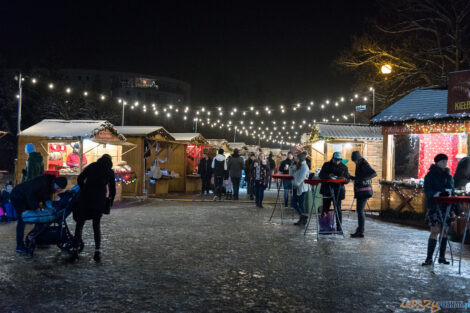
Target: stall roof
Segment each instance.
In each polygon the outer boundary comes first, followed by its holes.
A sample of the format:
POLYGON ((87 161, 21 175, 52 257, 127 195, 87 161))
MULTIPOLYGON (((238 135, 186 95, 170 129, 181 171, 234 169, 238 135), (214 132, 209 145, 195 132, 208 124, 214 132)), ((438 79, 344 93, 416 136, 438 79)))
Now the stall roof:
POLYGON ((211 145, 217 146, 221 146, 225 144, 229 144, 228 143, 226 139, 207 139, 208 143, 211 145))
MULTIPOLYGON (((381 132, 381 127, 368 125, 364 124, 354 124, 332 123, 329 124, 325 123, 318 123, 313 126, 317 128, 317 134, 319 139, 335 138, 342 139, 357 139, 378 140, 382 140, 383 136, 381 132)), ((306 142, 310 141, 311 135, 313 134, 304 134, 301 141, 306 142)))
POLYGON ((160 126, 115 126, 115 127, 118 131, 124 135, 131 136, 147 136, 149 137, 158 134, 162 135, 165 138, 169 140, 175 140, 175 139, 164 127, 160 126))
POLYGON ((22 136, 30 136, 56 138, 66 138, 77 139, 81 137, 86 138, 94 137, 97 133, 103 130, 108 130, 115 134, 121 142, 127 140, 123 135, 119 133, 113 125, 107 121, 103 120, 64 120, 46 119, 24 130, 19 134, 22 136))
POLYGON ((442 119, 455 119, 465 117, 470 117, 470 113, 447 114, 447 89, 427 88, 421 88, 413 91, 396 102, 372 118, 371 122, 378 124, 383 124, 395 122, 403 122, 417 120, 442 119))
POLYGON ((247 147, 246 143, 242 142, 231 142, 229 143, 228 144, 229 148, 232 149, 236 149, 234 148, 241 149, 245 148, 247 147))
POLYGON ((175 139, 176 141, 183 142, 197 142, 203 144, 208 144, 207 140, 199 133, 170 133, 175 139))

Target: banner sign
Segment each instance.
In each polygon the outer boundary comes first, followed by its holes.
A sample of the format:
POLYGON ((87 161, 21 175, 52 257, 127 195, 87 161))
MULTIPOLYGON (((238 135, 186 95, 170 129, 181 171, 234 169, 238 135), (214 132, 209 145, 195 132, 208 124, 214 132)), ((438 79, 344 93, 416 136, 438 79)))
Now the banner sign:
POLYGON ((463 113, 470 113, 470 70, 465 71, 454 72, 449 74, 448 91, 448 97, 447 112, 448 114, 463 113))
POLYGON ((397 135, 420 134, 445 133, 453 134, 457 133, 470 132, 470 122, 466 122, 462 123, 453 123, 431 124, 413 124, 393 126, 382 126, 382 135, 397 135))
POLYGON ((357 113, 358 112, 366 111, 366 105, 359 105, 355 107, 357 113))

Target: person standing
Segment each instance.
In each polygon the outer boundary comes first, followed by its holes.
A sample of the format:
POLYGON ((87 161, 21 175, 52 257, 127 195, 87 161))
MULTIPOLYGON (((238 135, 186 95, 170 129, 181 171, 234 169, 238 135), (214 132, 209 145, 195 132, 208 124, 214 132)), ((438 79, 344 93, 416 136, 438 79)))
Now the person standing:
POLYGON ((22 218, 22 213, 27 210, 36 210, 39 208, 40 204, 52 199, 53 194, 67 187, 67 179, 64 177, 56 177, 52 175, 41 175, 18 185, 14 187, 11 193, 11 202, 16 212, 17 217, 16 238, 17 243, 16 248, 16 252, 21 253, 26 253, 26 248, 24 242, 24 234, 25 224, 22 218))
POLYGON ((219 201, 221 201, 222 197, 222 193, 223 183, 225 175, 225 173, 228 169, 226 159, 224 155, 224 150, 219 148, 217 156, 212 160, 212 166, 211 166, 214 177, 214 182, 215 194, 213 199, 215 202, 218 197, 219 201))
POLYGON ((268 175, 268 190, 272 189, 271 188, 272 180, 272 176, 276 167, 276 165, 275 161, 273 157, 273 153, 271 152, 270 152, 267 160, 268 162, 269 170, 268 175))
POLYGON ((293 183, 295 187, 295 191, 293 195, 293 200, 292 200, 294 208, 299 214, 299 220, 293 225, 305 225, 308 219, 308 215, 305 209, 305 200, 307 193, 310 189, 310 185, 307 184, 303 181, 309 178, 310 171, 306 161, 307 152, 302 152, 298 154, 298 161, 295 168, 294 179, 293 183))
POLYGON ((250 153, 249 157, 245 162, 245 178, 247 185, 247 196, 248 194, 250 200, 254 200, 254 185, 252 177, 252 167, 254 162, 256 158, 255 154, 253 153, 254 152, 250 153))
POLYGON ((454 179, 455 189, 465 189, 466 185, 470 182, 470 157, 464 157, 458 162, 456 170, 454 174, 454 179))
MULTIPOLYGON (((279 168, 279 172, 284 175, 289 175, 289 170, 290 168, 293 164, 293 153, 289 151, 287 155, 287 158, 281 162, 279 168)), ((292 180, 284 179, 282 180, 284 192, 284 204, 285 208, 288 208, 289 198, 289 193, 291 192, 292 188, 292 180)))
MULTIPOLYGON (((75 235, 75 242, 81 242, 83 228, 86 220, 93 220, 93 227, 95 246, 94 260, 99 263, 101 259, 100 249, 101 243, 101 234, 100 223, 102 215, 105 213, 109 214, 109 209, 113 204, 116 191, 114 171, 112 169, 113 163, 110 155, 104 154, 102 157, 85 168, 83 172, 79 175, 77 181, 80 188, 80 194, 78 198, 78 204, 73 213, 73 217, 76 222, 75 235), (107 194, 109 190, 109 196, 107 194)), ((78 254, 73 257, 77 258, 78 254)))
POLYGON ((15 212, 11 203, 11 193, 13 189, 13 182, 8 182, 10 183, 6 184, 5 188, 2 192, 1 196, 0 207, 3 208, 4 214, 4 216, 0 216, 0 221, 5 220, 5 221, 9 221, 16 220, 15 212))
MULTIPOLYGON (((321 187, 320 192, 323 196, 323 209, 322 213, 326 214, 329 212, 331 204, 333 200, 330 188, 332 189, 335 196, 337 200, 337 207, 336 226, 337 231, 342 231, 342 214, 341 203, 345 198, 345 189, 344 184, 330 183, 322 183, 321 187)), ((348 168, 342 162, 342 156, 340 152, 334 152, 332 159, 328 162, 324 163, 318 176, 322 179, 346 179, 347 183, 349 183, 350 173, 349 175, 348 168)))
MULTIPOLYGON (((434 202, 434 197, 443 196, 448 196, 454 192, 454 180, 447 165, 448 159, 447 155, 443 154, 437 154, 434 159, 434 163, 430 166, 429 170, 424 179, 424 191, 427 203, 427 210, 425 218, 426 223, 430 226, 430 235, 428 239, 427 256, 422 266, 428 266, 432 264, 434 251, 437 244, 438 235, 441 234, 446 212, 446 204, 439 205, 434 202)), ((447 231, 443 235, 440 247, 438 263, 448 265, 449 263, 445 258, 445 254, 447 243, 447 231)), ((447 226, 451 225, 452 219, 449 215, 446 222, 447 226)))
POLYGON ((251 166, 251 174, 253 182, 254 190, 256 205, 259 208, 263 208, 262 202, 264 198, 264 191, 267 186, 267 179, 269 168, 267 162, 263 153, 261 152, 258 157, 251 166))
POLYGON ((242 170, 244 166, 244 162, 242 157, 239 154, 239 150, 234 148, 234 152, 228 163, 229 176, 230 176, 232 182, 233 198, 235 200, 239 200, 239 188, 242 175, 242 170))
MULTIPOLYGON (((80 147, 78 143, 75 143, 73 146, 73 151, 67 157, 66 164, 70 167, 74 167, 74 168, 79 166, 79 160, 80 158, 79 153, 79 149, 80 147)), ((86 165, 87 163, 87 159, 84 153, 82 156, 82 166, 86 165)))
POLYGON ((202 184, 202 188, 201 195, 204 195, 205 193, 209 194, 211 177, 212 171, 211 164, 212 162, 208 155, 204 153, 202 158, 198 166, 198 174, 200 175, 202 184))
POLYGON ((353 151, 351 157, 352 161, 356 164, 355 176, 350 178, 354 180, 354 196, 357 202, 356 212, 358 216, 358 227, 355 232, 356 233, 351 234, 351 238, 364 238, 365 212, 365 207, 369 198, 371 198, 373 194, 373 190, 371 182, 371 179, 377 176, 377 173, 361 155, 359 151, 353 151))
POLYGON ((26 167, 23 171, 22 181, 20 182, 25 182, 31 180, 36 177, 40 176, 44 174, 44 165, 42 155, 38 152, 36 152, 35 147, 32 143, 27 143, 25 146, 25 151, 28 155, 28 159, 26 162, 26 167))

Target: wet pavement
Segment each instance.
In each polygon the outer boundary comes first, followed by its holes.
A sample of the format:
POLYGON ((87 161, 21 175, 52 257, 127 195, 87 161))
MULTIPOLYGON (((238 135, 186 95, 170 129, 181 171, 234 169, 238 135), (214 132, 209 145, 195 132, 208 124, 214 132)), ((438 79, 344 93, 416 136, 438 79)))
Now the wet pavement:
MULTIPOLYGON (((134 206, 113 210, 110 215, 103 218, 102 264, 95 264, 91 257, 94 251, 91 223, 87 222, 84 232, 85 249, 79 260, 73 264, 66 263, 56 247, 37 251, 33 259, 17 256, 14 250, 14 236, 15 224, 0 224, 0 312, 329 312, 415 312, 419 311, 400 307, 403 300, 450 300, 467 302, 470 298, 470 261, 467 251, 463 264, 464 275, 457 275, 458 266, 436 265, 434 269, 420 267, 425 255, 428 232, 367 219, 366 224, 366 239, 350 239, 348 234, 354 231, 356 223, 354 214, 345 214, 346 239, 339 236, 321 236, 318 242, 312 228, 304 237, 302 228, 294 226, 290 211, 281 226, 278 213, 272 223, 268 221, 271 211, 270 206, 259 210, 249 203, 173 201, 152 200, 134 206)), ((440 312, 462 312, 462 309, 441 309, 440 312)))

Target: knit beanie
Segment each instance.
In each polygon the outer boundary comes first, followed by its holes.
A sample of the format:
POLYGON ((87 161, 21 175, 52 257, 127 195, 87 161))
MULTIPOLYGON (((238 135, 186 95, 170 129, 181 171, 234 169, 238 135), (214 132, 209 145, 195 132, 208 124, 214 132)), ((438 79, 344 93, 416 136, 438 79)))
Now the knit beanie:
POLYGON ((27 143, 25 146, 25 151, 28 155, 29 154, 36 151, 35 148, 35 146, 31 143, 27 143))
POLYGON ((359 151, 353 151, 351 156, 351 160, 354 161, 360 160, 362 157, 359 151))
POLYGON ((448 156, 444 154, 437 154, 434 158, 434 162, 437 163, 440 161, 444 160, 448 160, 448 156))

